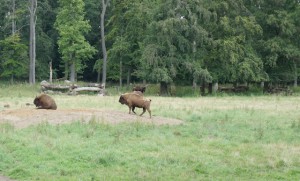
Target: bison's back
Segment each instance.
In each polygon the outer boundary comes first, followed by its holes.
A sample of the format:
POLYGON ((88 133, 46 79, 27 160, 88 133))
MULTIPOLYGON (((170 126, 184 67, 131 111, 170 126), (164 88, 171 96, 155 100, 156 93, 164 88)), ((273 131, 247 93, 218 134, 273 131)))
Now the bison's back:
POLYGON ((140 95, 135 94, 134 96, 134 94, 132 95, 131 96, 129 100, 130 100, 133 106, 134 104, 136 108, 137 107, 141 108, 150 106, 151 100, 149 99, 147 99, 140 95))

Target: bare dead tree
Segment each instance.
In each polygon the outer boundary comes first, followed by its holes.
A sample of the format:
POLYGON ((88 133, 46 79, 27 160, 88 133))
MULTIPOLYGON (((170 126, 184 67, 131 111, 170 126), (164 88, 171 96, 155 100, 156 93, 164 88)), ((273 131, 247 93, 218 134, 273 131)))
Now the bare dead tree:
POLYGON ((36 18, 37 0, 30 0, 30 7, 28 7, 30 14, 30 50, 29 54, 30 56, 29 81, 30 84, 35 84, 35 72, 36 54, 36 31, 35 33, 36 18))
POLYGON ((120 69, 119 72, 120 70, 119 79, 119 86, 122 87, 122 71, 123 69, 122 56, 120 60, 120 64, 119 67, 120 65, 120 69))
POLYGON ((15 13, 15 0, 12 0, 12 13, 11 18, 12 16, 11 20, 12 18, 12 35, 14 35, 16 31, 16 21, 15 16, 16 18, 15 13))
POLYGON ((49 82, 52 83, 52 78, 53 72, 52 65, 52 61, 50 61, 49 64, 49 72, 50 70, 49 78, 49 82))
POLYGON ((100 24, 101 34, 101 41, 103 56, 103 62, 102 79, 102 84, 105 90, 106 79, 107 69, 106 71, 107 63, 107 53, 105 41, 105 29, 104 25, 105 17, 105 13, 108 5, 110 1, 111 0, 102 0, 102 8, 100 24))

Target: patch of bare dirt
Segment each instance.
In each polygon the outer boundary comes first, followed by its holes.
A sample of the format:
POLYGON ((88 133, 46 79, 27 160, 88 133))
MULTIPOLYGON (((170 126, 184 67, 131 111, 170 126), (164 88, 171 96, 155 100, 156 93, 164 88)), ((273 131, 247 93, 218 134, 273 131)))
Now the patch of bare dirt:
POLYGON ((0 175, 0 181, 14 181, 6 177, 0 175))
POLYGON ((91 120, 99 121, 99 122, 115 124, 125 122, 136 122, 149 123, 157 125, 166 125, 164 124, 173 125, 178 125, 183 123, 183 121, 176 119, 167 118, 156 116, 152 116, 151 120, 147 111, 142 117, 132 114, 128 114, 128 112, 124 112, 112 110, 102 110, 80 109, 65 109, 51 110, 37 109, 30 107, 26 107, 19 109, 7 109, 0 111, 0 123, 9 123, 13 125, 17 128, 24 128, 30 125, 37 124, 41 123, 46 121, 51 124, 62 124, 69 123, 73 121, 79 121, 87 122, 91 120))

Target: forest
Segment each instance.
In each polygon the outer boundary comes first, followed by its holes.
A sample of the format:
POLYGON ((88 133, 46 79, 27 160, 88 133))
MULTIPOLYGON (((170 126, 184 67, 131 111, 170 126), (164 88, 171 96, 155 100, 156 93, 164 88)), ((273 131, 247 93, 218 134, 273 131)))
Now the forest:
POLYGON ((300 55, 300 0, 100 0, 0 0, 0 80, 9 81, 24 81, 34 85, 36 81, 49 80, 50 75, 56 80, 63 80, 107 83, 121 85, 138 82, 159 84, 162 90, 167 89, 169 85, 201 85, 217 83, 244 84, 252 83, 266 85, 284 85, 297 86, 299 77, 300 55))

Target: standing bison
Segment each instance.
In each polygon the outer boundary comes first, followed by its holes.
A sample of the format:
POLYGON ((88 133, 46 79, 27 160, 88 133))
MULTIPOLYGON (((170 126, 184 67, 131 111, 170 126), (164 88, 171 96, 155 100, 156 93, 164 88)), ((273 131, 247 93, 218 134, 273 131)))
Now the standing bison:
POLYGON ((57 106, 54 100, 54 99, 49 96, 45 94, 42 94, 38 96, 34 99, 34 102, 33 102, 38 109, 51 109, 56 110, 57 108, 57 106))
POLYGON ((126 93, 121 95, 119 99, 119 102, 122 104, 126 104, 129 108, 129 115, 131 112, 131 110, 136 114, 134 110, 136 108, 134 107, 143 108, 143 112, 139 115, 142 116, 146 111, 146 109, 149 113, 151 119, 151 112, 150 107, 151 99, 147 99, 142 96, 142 94, 138 93, 135 91, 131 93, 126 93))

